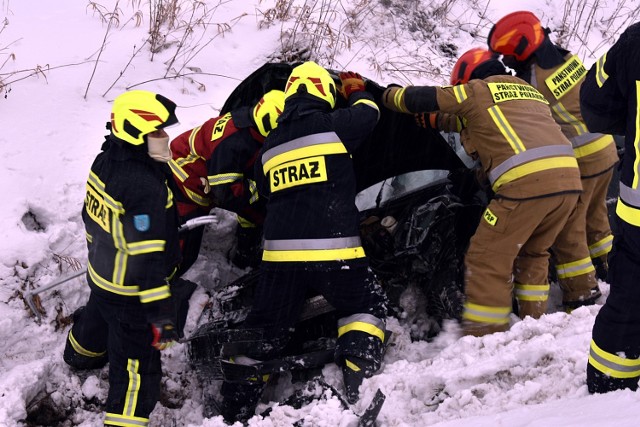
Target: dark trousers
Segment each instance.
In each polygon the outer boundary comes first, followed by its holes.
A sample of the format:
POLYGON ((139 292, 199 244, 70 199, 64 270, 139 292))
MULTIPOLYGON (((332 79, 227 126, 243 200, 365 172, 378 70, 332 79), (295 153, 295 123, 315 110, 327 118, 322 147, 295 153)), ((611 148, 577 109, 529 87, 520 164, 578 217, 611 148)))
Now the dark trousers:
POLYGON ((75 321, 67 340, 64 356, 64 360, 73 367, 80 369, 95 368, 106 363, 105 356, 109 363, 109 389, 106 405, 106 419, 147 421, 160 396, 161 367, 160 352, 151 346, 153 337, 140 302, 133 298, 123 301, 115 301, 101 297, 92 292, 88 302, 75 321))
POLYGON ((587 385, 591 393, 598 393, 627 388, 637 390, 640 377, 640 228, 632 226, 616 217, 616 231, 613 242, 613 248, 609 256, 609 270, 607 280, 610 285, 610 293, 605 303, 597 315, 592 333, 592 341, 589 362, 587 369, 587 385), (627 371, 627 374, 612 373, 607 371, 606 366, 609 361, 617 362, 621 356, 628 362, 632 362, 636 366, 623 367, 622 372, 627 371))
MULTIPOLYGON (((260 328, 264 330, 265 338, 271 341, 271 345, 265 346, 246 356, 261 360, 278 357, 286 343, 286 332, 294 326, 303 307, 306 296, 312 291, 322 295, 336 310, 339 318, 362 313, 370 314, 383 321, 386 317, 387 307, 386 295, 371 270, 366 266, 354 268, 325 271, 304 270, 301 266, 281 265, 270 263, 266 269, 263 262, 260 280, 257 287, 252 308, 244 324, 246 328, 260 328)), ((259 400, 263 387, 259 384, 230 383, 224 382, 221 389, 223 414, 229 422, 239 415, 239 419, 250 417, 259 400)), ((364 337, 362 333, 348 333, 337 339, 336 361, 349 355, 372 361, 373 365, 380 366, 384 349, 381 340, 364 337)))

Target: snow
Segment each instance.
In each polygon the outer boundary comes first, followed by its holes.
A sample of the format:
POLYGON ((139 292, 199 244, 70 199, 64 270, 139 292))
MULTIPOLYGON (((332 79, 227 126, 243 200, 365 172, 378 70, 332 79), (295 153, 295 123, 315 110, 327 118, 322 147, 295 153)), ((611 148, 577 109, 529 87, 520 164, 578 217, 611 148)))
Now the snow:
MULTIPOLYGON (((164 78, 184 30, 166 31, 171 47, 153 55, 142 45, 148 36, 148 2, 46 2, 33 0, 1 1, 0 51, 1 129, 0 242, 0 425, 8 427, 44 425, 101 426, 103 403, 108 390, 107 369, 78 375, 63 364, 62 355, 71 313, 88 299, 88 289, 82 276, 39 294, 45 312, 39 324, 22 298, 27 290, 42 287, 86 264, 84 229, 80 216, 86 177, 91 163, 100 148, 113 99, 128 87, 158 92, 177 102, 180 124, 168 130, 172 137, 215 116, 231 91, 244 78, 282 48, 281 36, 294 29, 311 34, 318 28, 296 24, 303 1, 295 1, 282 22, 267 12, 276 5, 276 0, 208 1, 205 23, 193 27, 195 31, 173 63, 173 68, 190 76, 164 78), (120 25, 109 29, 100 17, 116 10, 120 25), (51 412, 49 422, 37 418, 51 412)), ((388 396, 378 419, 379 426, 583 426, 637 426, 640 415, 640 393, 625 391, 589 396, 584 382, 592 324, 609 291, 609 284, 599 283, 604 295, 595 306, 580 308, 569 314, 557 310, 561 296, 555 285, 548 314, 538 320, 514 318, 511 330, 481 338, 461 337, 459 327, 451 321, 433 342, 411 341, 409 327, 395 318, 387 321, 395 336, 380 373, 362 384, 360 401, 347 411, 330 394, 300 409, 263 402, 260 409, 274 406, 269 417, 254 416, 249 426, 289 426, 301 419, 309 426, 353 426, 379 388, 388 396)), ((565 24, 588 36, 586 44, 573 37, 569 46, 589 67, 629 23, 620 18, 604 33, 601 18, 611 16, 616 4, 601 6, 591 22, 563 22, 567 3, 558 0, 410 2, 396 1, 379 2, 312 2, 311 24, 323 7, 330 7, 334 40, 328 37, 316 52, 326 67, 357 71, 381 83, 444 84, 455 59, 437 48, 444 42, 458 47, 458 55, 471 47, 483 46, 491 24, 510 11, 529 8, 553 29, 565 24), (413 25, 419 17, 435 26, 431 33, 413 25), (447 5, 443 14, 431 14, 439 4, 447 5), (357 25, 341 21, 348 11, 357 25)), ((202 388, 188 362, 185 345, 179 344, 163 353, 163 397, 151 416, 151 426, 224 426, 220 417, 205 419, 202 415, 202 388)), ((192 331, 208 298, 205 289, 243 273, 229 266, 224 255, 231 244, 234 218, 222 212, 220 224, 208 229, 201 257, 187 276, 202 285, 192 297, 186 334, 192 331)), ((341 390, 341 373, 334 364, 323 369, 326 381, 341 390)), ((285 383, 265 395, 275 401, 289 389, 285 383)), ((183 1, 183 19, 188 19, 190 2, 183 1)))

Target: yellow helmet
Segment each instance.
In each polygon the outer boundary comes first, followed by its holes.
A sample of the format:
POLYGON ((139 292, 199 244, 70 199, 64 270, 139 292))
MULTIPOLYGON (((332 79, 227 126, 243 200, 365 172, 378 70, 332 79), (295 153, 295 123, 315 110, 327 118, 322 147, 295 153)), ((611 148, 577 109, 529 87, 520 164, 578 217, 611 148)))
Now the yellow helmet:
POLYGON ((302 88, 310 95, 320 99, 329 103, 332 109, 336 103, 336 86, 334 81, 328 71, 313 61, 308 61, 294 68, 289 77, 285 89, 285 97, 288 98, 299 93, 302 88))
POLYGON ((263 95, 263 96, 253 108, 253 119, 260 133, 265 137, 269 134, 271 130, 275 129, 277 125, 277 119, 284 109, 285 99, 285 92, 278 90, 272 90, 263 95))
POLYGON ((179 122, 175 114, 176 104, 163 96, 152 92, 141 90, 132 90, 119 95, 114 101, 111 116, 111 130, 114 136, 133 145, 142 145, 145 141, 144 136, 157 130, 179 122))

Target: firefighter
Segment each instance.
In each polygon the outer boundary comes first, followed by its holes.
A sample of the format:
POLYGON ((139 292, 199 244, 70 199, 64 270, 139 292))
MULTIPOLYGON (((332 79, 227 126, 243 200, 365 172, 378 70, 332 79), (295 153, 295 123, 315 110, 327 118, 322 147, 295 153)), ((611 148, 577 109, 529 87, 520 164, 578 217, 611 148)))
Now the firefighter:
POLYGON ((640 146, 640 22, 627 28, 610 50, 591 67, 582 85, 580 94, 582 115, 590 131, 625 135, 625 149, 621 164, 618 201, 616 207, 613 247, 609 259, 609 272, 607 280, 611 285, 609 296, 597 315, 593 329, 587 371, 587 383, 590 393, 600 393, 626 388, 637 390, 640 377, 640 288, 637 283, 640 272, 640 192, 639 188, 640 172, 637 165, 640 146))
POLYGON ((588 254, 584 255, 583 245, 575 242, 577 227, 573 226, 562 232, 555 248, 556 266, 559 283, 564 292, 564 301, 566 308, 574 308, 578 305, 585 305, 579 299, 586 296, 591 303, 601 294, 594 290, 593 295, 587 297, 587 292, 595 286, 588 260, 591 259, 599 279, 606 280, 607 258, 612 246, 612 236, 606 203, 606 195, 618 158, 616 146, 612 136, 589 132, 583 120, 580 110, 580 88, 587 71, 579 57, 551 42, 549 36, 550 30, 542 27, 540 20, 530 11, 518 11, 506 15, 493 26, 488 37, 489 49, 503 55, 503 62, 516 71, 517 75, 538 89, 549 102, 553 117, 572 144, 579 165, 583 189, 578 205, 580 211, 579 226, 584 225, 588 254), (578 274, 576 266, 582 266, 582 274, 578 274))
POLYGON ((145 427, 160 395, 161 365, 160 352, 173 344, 178 338, 176 309, 169 280, 175 272, 180 260, 178 240, 178 218, 171 188, 173 178, 167 164, 171 158, 168 144, 169 137, 164 128, 177 123, 174 103, 161 95, 136 89, 122 94, 115 99, 108 128, 110 132, 92 165, 86 187, 86 195, 82 216, 85 225, 88 249, 87 281, 91 290, 87 305, 74 313, 74 324, 68 335, 63 358, 74 369, 97 369, 109 362, 109 389, 106 404, 105 426, 145 427))
MULTIPOLYGON (((267 198, 267 213, 264 225, 265 238, 260 277, 253 306, 245 322, 246 328, 262 328, 267 344, 243 355, 252 359, 263 360, 278 357, 287 340, 287 331, 295 325, 309 290, 321 293, 339 314, 335 360, 342 367, 347 399, 353 403, 358 399, 358 388, 365 377, 370 377, 380 368, 384 349, 386 309, 386 297, 369 266, 359 238, 359 217, 355 202, 355 178, 351 155, 372 131, 379 117, 379 109, 360 76, 352 72, 341 73, 342 92, 350 107, 336 109, 336 86, 329 72, 314 62, 306 62, 292 69, 285 88, 286 102, 278 126, 267 138, 256 163, 256 176, 260 194, 267 198)), ((253 384, 223 382, 221 411, 227 421, 251 417, 265 384, 257 379, 253 384)))
MULTIPOLYGON (((177 203, 181 222, 198 216, 207 215, 212 208, 218 207, 238 214, 238 225, 236 230, 237 246, 232 260, 239 268, 256 267, 259 260, 264 214, 264 202, 259 199, 253 177, 254 163, 265 137, 277 125, 276 120, 284 107, 284 91, 270 90, 252 107, 240 107, 223 115, 208 120, 200 126, 183 133, 173 140, 170 145, 173 158, 170 163, 175 180, 180 190, 177 203)), ((181 235, 181 242, 184 258, 180 274, 186 271, 197 259, 204 231, 202 226, 181 235)))
POLYGON ((546 312, 549 286, 547 281, 549 250, 567 221, 575 211, 581 188, 577 163, 570 144, 551 117, 548 103, 541 93, 521 79, 507 74, 505 67, 493 53, 476 47, 464 53, 455 64, 451 78, 451 86, 388 87, 383 94, 384 105, 397 112, 414 113, 439 111, 457 116, 465 126, 460 135, 466 154, 479 161, 495 195, 485 211, 465 255, 465 301, 462 326, 465 334, 480 336, 509 329, 513 292, 517 300, 520 318, 528 315, 537 318, 546 312))

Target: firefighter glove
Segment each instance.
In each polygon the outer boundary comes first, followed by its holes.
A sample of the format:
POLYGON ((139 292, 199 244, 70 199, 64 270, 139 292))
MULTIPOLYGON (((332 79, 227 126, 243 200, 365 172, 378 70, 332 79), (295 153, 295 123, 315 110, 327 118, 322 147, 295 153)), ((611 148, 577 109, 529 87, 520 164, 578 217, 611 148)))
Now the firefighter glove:
POLYGON ((432 112, 430 113, 416 113, 414 116, 417 125, 423 128, 429 129, 433 129, 440 130, 438 125, 439 121, 438 112, 432 112))
POLYGON ((163 320, 151 323, 151 327, 153 335, 153 340, 151 345, 158 350, 162 351, 174 345, 179 338, 173 321, 167 319, 163 320))
POLYGON ((340 91, 344 98, 348 99, 352 93, 356 92, 365 91, 365 84, 361 76, 357 73, 348 71, 349 72, 343 72, 339 74, 342 86, 340 91))

